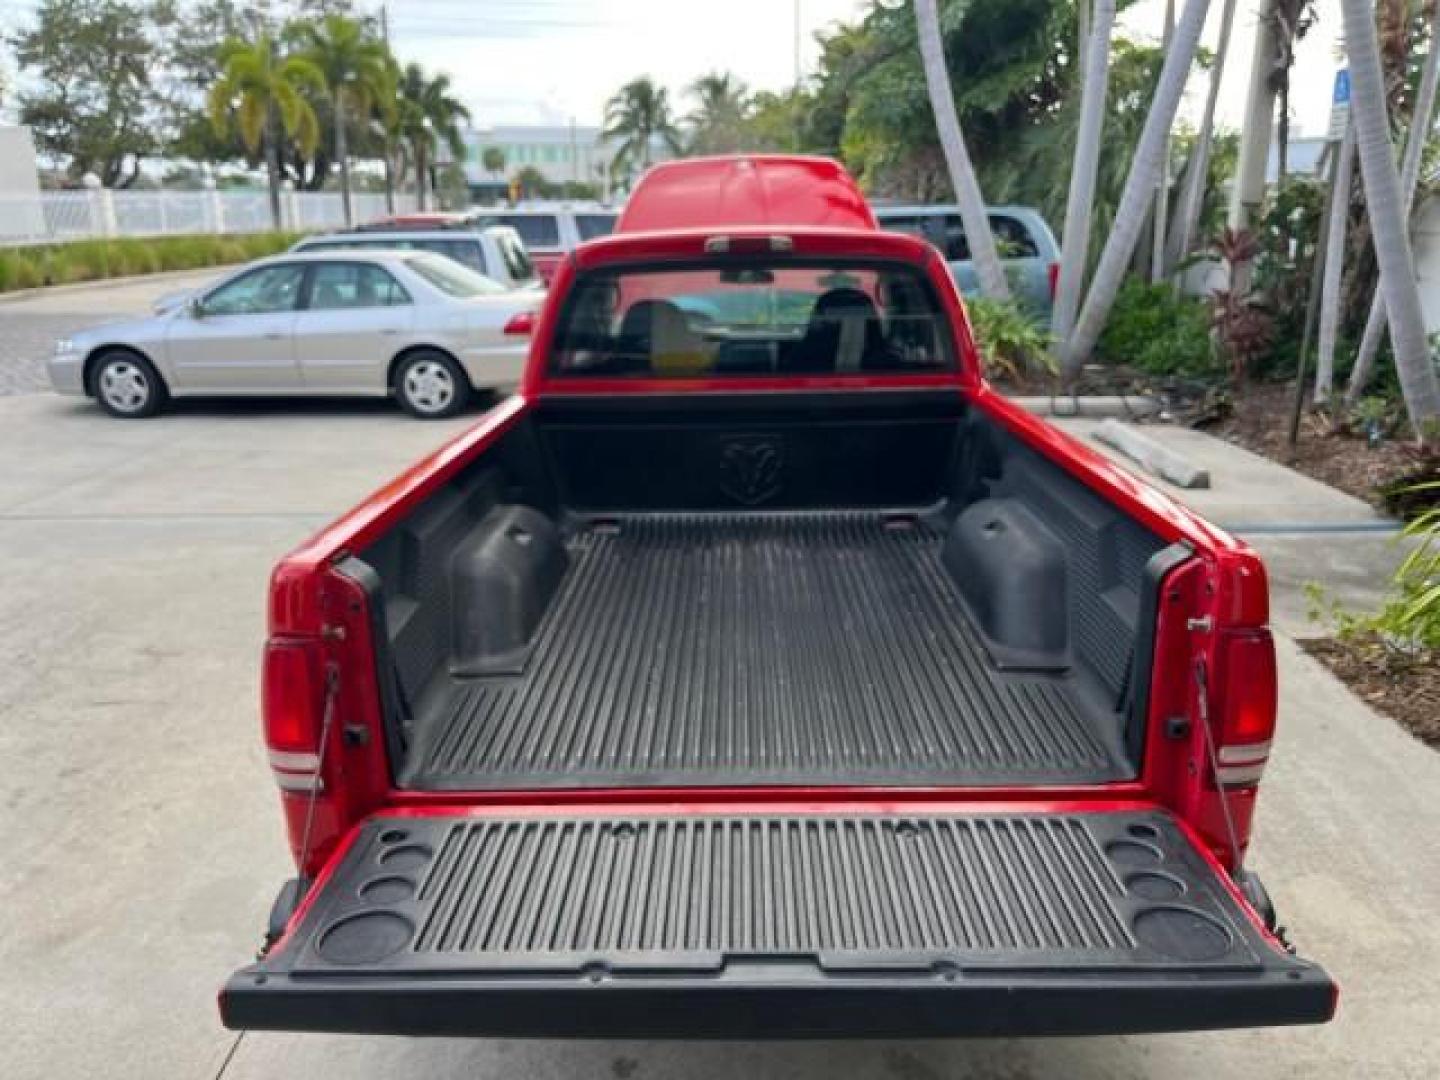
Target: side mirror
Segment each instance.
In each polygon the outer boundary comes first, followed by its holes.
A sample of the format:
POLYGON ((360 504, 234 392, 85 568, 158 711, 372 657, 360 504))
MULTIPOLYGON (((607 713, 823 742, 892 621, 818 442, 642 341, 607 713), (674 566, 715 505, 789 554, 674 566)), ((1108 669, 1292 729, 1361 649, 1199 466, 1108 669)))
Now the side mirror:
POLYGON ((198 320, 203 319, 207 316, 203 298, 196 296, 188 300, 185 306, 190 316, 198 320))

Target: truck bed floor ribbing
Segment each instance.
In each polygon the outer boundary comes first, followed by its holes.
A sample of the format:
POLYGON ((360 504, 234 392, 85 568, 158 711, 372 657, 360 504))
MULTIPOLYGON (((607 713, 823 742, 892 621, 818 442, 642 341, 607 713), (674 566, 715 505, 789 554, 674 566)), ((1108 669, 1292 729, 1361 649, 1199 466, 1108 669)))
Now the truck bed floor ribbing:
POLYGON ((1000 672, 992 665, 940 560, 941 534, 921 521, 860 512, 633 515, 588 528, 572 538, 570 568, 539 629, 522 674, 455 681, 438 702, 430 701, 401 781, 410 788, 452 790, 529 786, 799 783, 975 784, 1101 782, 1129 775, 1120 747, 1087 714, 1071 675, 1000 672))

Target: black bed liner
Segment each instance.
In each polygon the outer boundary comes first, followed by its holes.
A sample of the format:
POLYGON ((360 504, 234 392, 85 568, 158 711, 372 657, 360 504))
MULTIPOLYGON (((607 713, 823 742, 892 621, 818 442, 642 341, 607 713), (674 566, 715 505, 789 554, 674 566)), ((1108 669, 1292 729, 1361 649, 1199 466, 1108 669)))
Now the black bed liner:
POLYGON ((367 823, 289 938, 269 958, 232 976, 220 999, 230 1027, 461 1035, 744 1036, 1043 1034, 1165 1030, 1322 1021, 1334 1010, 1333 988, 1323 972, 1271 945, 1168 816, 1159 812, 640 815, 495 815, 456 810, 435 816, 392 816, 367 823))
POLYGON ((405 787, 436 790, 626 784, 861 783, 989 785, 1105 782, 1132 777, 1112 702, 1073 672, 1003 672, 990 660, 940 559, 943 532, 916 515, 866 512, 631 514, 591 521, 569 539, 571 564, 520 673, 449 681, 425 707, 426 720, 398 778, 405 787))

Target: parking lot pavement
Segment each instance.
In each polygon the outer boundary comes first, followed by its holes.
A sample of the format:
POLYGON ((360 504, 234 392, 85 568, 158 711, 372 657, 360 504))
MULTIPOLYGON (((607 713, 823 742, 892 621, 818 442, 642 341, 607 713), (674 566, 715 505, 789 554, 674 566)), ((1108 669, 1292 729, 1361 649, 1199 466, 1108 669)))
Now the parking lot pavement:
POLYGON ((169 292, 197 287, 225 273, 228 268, 213 268, 200 271, 156 275, 37 291, 24 296, 8 297, 0 293, 0 396, 33 393, 49 389, 43 364, 57 338, 103 323, 147 314, 154 301, 169 292))
POLYGON ((1181 490, 1144 472, 1140 467, 1092 437, 1099 420, 1060 420, 1058 424, 1097 450, 1250 543, 1265 559, 1272 589, 1272 621, 1296 637, 1315 636, 1322 631, 1311 619, 1307 585, 1320 584, 1329 596, 1354 610, 1377 607, 1389 578, 1409 548, 1395 536, 1397 526, 1362 501, 1230 443, 1190 429, 1146 424, 1143 432, 1211 473, 1212 485, 1209 489, 1181 490))
MULTIPOLYGON (((277 808, 257 731, 256 675, 268 570, 285 548, 473 418, 435 426, 410 421, 382 403, 195 405, 141 424, 112 421, 85 403, 32 394, 0 400, 0 602, 0 801, 9 830, 0 873, 1 1077, 213 1077, 235 1044, 216 1018, 214 996, 222 977, 252 954, 275 888, 290 870, 277 808)), ((1265 785, 1254 856, 1301 951, 1324 962, 1343 985, 1340 1020, 1324 1028, 1091 1040, 734 1044, 415 1040, 248 1033, 224 1075, 312 1080, 414 1077, 877 1077, 912 1080, 945 1077, 1431 1077, 1440 1059, 1439 1011, 1440 897, 1440 758, 1355 700, 1319 666, 1281 639, 1283 713, 1277 752, 1265 785)))

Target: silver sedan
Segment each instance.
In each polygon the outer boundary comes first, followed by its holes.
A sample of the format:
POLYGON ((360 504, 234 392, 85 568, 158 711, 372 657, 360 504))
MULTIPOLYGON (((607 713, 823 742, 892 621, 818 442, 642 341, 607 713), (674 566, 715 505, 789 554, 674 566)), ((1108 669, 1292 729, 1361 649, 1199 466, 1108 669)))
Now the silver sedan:
POLYGON ((463 408, 472 390, 515 384, 523 367, 533 315, 544 296, 540 289, 509 290, 442 255, 413 251, 345 252, 285 255, 256 261, 188 297, 173 298, 149 318, 90 329, 58 342, 47 368, 57 392, 94 397, 109 414, 127 419, 154 415, 170 397, 252 395, 393 395, 408 412, 423 419, 450 416, 463 408))

